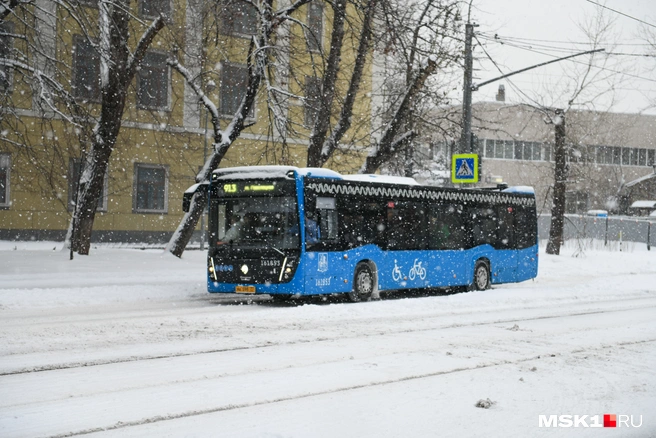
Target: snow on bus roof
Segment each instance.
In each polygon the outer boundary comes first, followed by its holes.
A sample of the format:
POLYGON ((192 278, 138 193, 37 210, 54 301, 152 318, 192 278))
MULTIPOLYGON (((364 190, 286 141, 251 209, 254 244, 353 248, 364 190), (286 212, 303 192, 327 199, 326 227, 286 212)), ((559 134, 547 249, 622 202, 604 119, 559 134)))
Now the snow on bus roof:
POLYGON ((656 208, 656 201, 654 200, 635 200, 630 207, 631 208, 656 208))
POLYGON ((366 182, 391 183, 389 184, 419 185, 419 183, 412 178, 406 177, 386 175, 368 174, 356 174, 352 175, 343 175, 343 180, 366 182))
POLYGON ((341 179, 344 177, 337 172, 329 169, 321 168, 300 168, 296 171, 300 174, 298 175, 307 176, 325 178, 332 178, 341 179))
POLYGON ((512 193, 534 194, 535 194, 534 188, 531 186, 513 186, 505 189, 501 192, 512 193))
POLYGON ((286 177, 290 172, 294 172, 302 176, 306 176, 330 178, 337 178, 341 179, 341 175, 334 171, 328 169, 318 168, 300 168, 292 166, 282 166, 273 165, 269 166, 248 166, 225 168, 217 169, 213 172, 215 176, 214 179, 253 179, 276 178, 286 177))

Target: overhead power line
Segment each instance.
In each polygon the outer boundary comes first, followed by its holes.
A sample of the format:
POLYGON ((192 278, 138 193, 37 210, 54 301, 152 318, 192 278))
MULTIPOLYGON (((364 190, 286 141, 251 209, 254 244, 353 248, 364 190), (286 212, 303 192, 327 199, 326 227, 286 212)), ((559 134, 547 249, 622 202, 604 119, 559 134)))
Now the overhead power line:
MULTIPOLYGON (((499 39, 513 41, 524 42, 531 43, 529 42, 550 43, 554 44, 577 45, 588 45, 590 41, 573 41, 559 40, 537 39, 521 37, 502 36, 497 33, 486 32, 484 31, 480 31, 476 33, 490 39, 499 39)), ((652 46, 652 44, 646 43, 613 43, 613 45, 618 46, 652 46)))
MULTIPOLYGON (((496 35, 492 38, 483 34, 479 34, 482 40, 518 48, 529 50, 533 49, 546 50, 559 53, 576 53, 581 50, 577 48, 569 48, 552 46, 532 43, 521 43, 522 39, 505 37, 501 38, 496 35)), ((639 57, 656 58, 656 54, 616 52, 607 52, 608 55, 627 56, 639 57)))
MULTIPOLYGON (((656 82, 655 79, 648 78, 616 70, 606 67, 597 66, 593 66, 594 68, 626 76, 651 82, 656 82)), ((541 51, 536 50, 522 46, 510 43, 504 43, 504 45, 515 48, 546 56, 555 57, 555 55, 541 51)), ((588 65, 576 60, 572 60, 571 62, 579 64, 588 65)))
POLYGON ((604 8, 621 15, 639 22, 649 26, 652 27, 656 28, 656 25, 647 22, 622 12, 601 4, 596 2, 592 0, 585 0, 588 1, 588 2, 598 6, 604 8))
MULTIPOLYGON (((523 95, 524 97, 538 106, 542 105, 527 94, 510 79, 506 78, 507 81, 514 90, 519 94, 523 95)), ((506 74, 504 72, 497 63, 491 56, 487 51, 483 45, 477 38, 476 34, 474 34, 474 37, 477 41, 487 57, 493 64, 502 75, 506 74)))

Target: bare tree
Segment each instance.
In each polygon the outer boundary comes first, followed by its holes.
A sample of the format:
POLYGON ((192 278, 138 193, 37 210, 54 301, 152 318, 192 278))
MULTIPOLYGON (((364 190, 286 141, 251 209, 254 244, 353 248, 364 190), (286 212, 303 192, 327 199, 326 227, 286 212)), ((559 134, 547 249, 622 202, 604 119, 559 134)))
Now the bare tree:
MULTIPOLYGON (((256 6, 260 24, 256 35, 251 38, 249 50, 246 59, 248 70, 248 79, 245 92, 240 104, 230 122, 224 130, 220 129, 218 108, 201 88, 198 84, 198 77, 185 67, 177 60, 172 60, 169 64, 184 77, 187 84, 191 86, 201 103, 207 110, 211 116, 213 139, 212 150, 203 167, 196 177, 196 182, 200 184, 207 183, 213 170, 217 168, 229 148, 247 126, 246 122, 255 104, 258 92, 263 81, 268 83, 268 88, 274 88, 271 84, 272 79, 268 77, 270 61, 275 55, 275 43, 272 39, 276 30, 291 17, 292 13, 311 0, 300 0, 277 11, 273 7, 273 0, 266 0, 256 6)), ((190 206, 166 247, 167 251, 179 257, 182 255, 204 210, 207 200, 207 191, 197 190, 191 200, 190 206)))
POLYGON ((322 167, 334 152, 339 142, 351 126, 354 105, 363 77, 364 66, 370 53, 373 20, 378 0, 368 0, 363 6, 363 17, 359 35, 359 43, 355 57, 355 61, 345 98, 341 105, 341 111, 337 122, 329 136, 327 134, 330 126, 333 110, 337 74, 340 68, 341 54, 343 46, 344 32, 344 19, 346 2, 333 4, 334 17, 330 50, 324 73, 321 91, 320 109, 316 114, 308 149, 307 167, 322 167))
MULTIPOLYGON (((22 122, 20 108, 30 107, 41 124, 50 126, 47 137, 60 137, 54 133, 62 130, 75 134, 64 137, 76 139, 78 144, 64 144, 46 137, 47 142, 30 140, 29 134, 14 139, 2 138, 7 142, 14 142, 30 161, 43 168, 42 158, 51 154, 54 160, 45 161, 60 169, 68 167, 64 161, 66 156, 75 156, 75 150, 82 152, 83 160, 75 205, 67 236, 73 253, 88 254, 96 209, 101 198, 106 168, 120 132, 128 89, 151 43, 167 21, 161 15, 149 25, 131 14, 131 0, 100 0, 97 11, 76 1, 61 0, 54 2, 10 2, 3 4, 2 17, 21 29, 11 36, 19 41, 11 56, 0 60, 0 64, 10 68, 29 85, 32 102, 12 102, 10 94, 5 94, 7 109, 1 123, 11 126, 19 126, 22 122), (84 89, 75 90, 71 61, 59 58, 58 51, 71 50, 71 43, 65 35, 79 34, 80 40, 99 60, 99 79, 92 74, 83 79, 84 89), (134 47, 131 42, 131 30, 135 26, 146 29, 134 47), (97 112, 88 105, 88 100, 100 102, 97 112), (63 22, 68 28, 64 31, 57 31, 63 22), (57 23, 57 16, 65 18, 57 23)), ((46 183, 55 193, 59 189, 51 177, 46 183)), ((24 129, 20 132, 30 133, 31 129, 24 129)), ((23 93, 12 93, 20 97, 23 93)))
MULTIPOLYGON (((379 132, 374 137, 367 157, 359 173, 375 173, 384 163, 396 160, 400 157, 412 157, 414 140, 428 121, 425 117, 431 107, 445 103, 445 94, 439 80, 430 81, 433 74, 456 63, 459 57, 459 43, 456 37, 459 27, 459 11, 457 2, 434 0, 425 2, 398 3, 391 1, 382 2, 382 33, 377 39, 379 43, 377 50, 385 60, 386 78, 382 85, 385 89, 386 98, 378 110, 380 114, 375 118, 381 121, 383 125, 373 127, 379 132)), ((339 137, 333 143, 339 142, 339 137)))
MULTIPOLYGON (((319 101, 310 131, 307 163, 308 167, 322 167, 338 149, 341 141, 352 126, 357 98, 367 64, 370 60, 373 34, 373 22, 380 0, 367 0, 362 3, 357 2, 328 3, 332 10, 331 44, 327 53, 323 53, 306 24, 294 22, 306 30, 307 45, 313 47, 304 56, 310 60, 308 67, 286 72, 305 94, 306 109, 310 92, 306 87, 305 72, 311 71, 321 78, 319 101), (346 62, 345 50, 355 55, 350 64, 346 62), (356 14, 347 14, 347 7, 352 7, 356 14)), ((229 148, 245 127, 244 123, 255 102, 260 86, 264 87, 269 114, 282 143, 290 136, 300 136, 285 108, 286 101, 299 98, 279 82, 287 76, 274 73, 289 68, 282 64, 298 63, 300 57, 294 57, 290 48, 281 43, 280 29, 290 18, 291 13, 311 0, 302 0, 274 12, 271 2, 249 3, 255 7, 262 24, 257 33, 251 40, 247 61, 249 76, 244 97, 239 108, 225 129, 220 129, 217 107, 199 85, 203 72, 194 73, 175 60, 170 64, 185 77, 186 82, 192 86, 202 105, 207 108, 212 119, 213 135, 212 153, 195 179, 199 185, 208 181, 212 171, 217 168, 229 148)), ((394 120, 404 120, 416 102, 417 96, 439 64, 438 57, 419 50, 419 41, 426 41, 426 29, 437 22, 450 23, 432 34, 449 34, 454 17, 452 8, 445 14, 442 2, 434 1, 431 7, 442 12, 431 16, 433 21, 420 20, 420 24, 415 23, 415 53, 410 61, 408 86, 401 93, 398 101, 390 102, 396 112, 394 120)), ((167 250, 177 256, 182 254, 202 213, 207 200, 204 190, 197 190, 192 198, 189 209, 167 245, 167 250)), ((375 157, 369 160, 368 170, 378 166, 408 139, 413 137, 413 133, 401 133, 400 124, 392 120, 375 157)), ((398 37, 392 44, 407 44, 398 37)), ((371 132, 368 124, 366 136, 371 132)), ((402 4, 394 6, 402 10, 402 4)), ((433 48, 438 46, 433 40, 433 48)), ((422 50, 431 51, 426 46, 422 50)))
POLYGON ((382 106, 380 119, 385 123, 381 124, 377 142, 372 147, 361 172, 374 172, 385 163, 388 168, 397 162, 398 174, 402 172, 407 176, 414 176, 417 140, 422 137, 422 133, 432 131, 440 125, 436 122, 434 108, 447 103, 447 84, 443 77, 435 77, 433 73, 440 72, 458 64, 462 50, 459 34, 461 27, 460 11, 458 2, 441 1, 403 3, 384 2, 384 32, 379 49, 385 55, 386 67, 390 72, 384 84, 388 103, 382 106))
POLYGON ((144 31, 132 54, 129 45, 130 0, 117 0, 110 2, 101 0, 99 4, 100 93, 101 99, 100 115, 94 128, 91 145, 86 155, 83 170, 78 187, 77 201, 71 223, 71 249, 86 256, 89 252, 92 231, 97 205, 102 193, 103 179, 121 127, 123 114, 128 88, 148 48, 157 34, 165 25, 164 17, 160 16, 144 31))

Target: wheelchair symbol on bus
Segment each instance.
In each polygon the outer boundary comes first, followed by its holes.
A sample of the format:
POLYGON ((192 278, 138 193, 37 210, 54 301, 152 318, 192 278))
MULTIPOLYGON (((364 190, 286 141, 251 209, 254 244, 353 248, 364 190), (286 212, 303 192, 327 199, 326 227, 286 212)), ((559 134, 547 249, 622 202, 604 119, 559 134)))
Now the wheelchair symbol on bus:
POLYGON ((394 260, 395 265, 393 270, 392 272, 392 276, 394 281, 399 281, 401 280, 403 276, 397 264, 397 260, 394 260))
MULTIPOLYGON (((422 262, 415 258, 413 266, 409 269, 408 277, 411 281, 418 277, 422 280, 426 279, 427 270, 422 266, 422 262)), ((392 271, 392 277, 394 281, 400 281, 404 278, 400 268, 397 264, 397 260, 393 260, 395 265, 392 271)))

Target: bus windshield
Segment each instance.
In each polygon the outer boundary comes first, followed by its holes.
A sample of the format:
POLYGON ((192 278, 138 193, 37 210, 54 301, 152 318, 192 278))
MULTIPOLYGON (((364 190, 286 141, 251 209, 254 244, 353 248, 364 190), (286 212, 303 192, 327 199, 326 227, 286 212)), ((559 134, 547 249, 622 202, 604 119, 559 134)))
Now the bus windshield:
POLYGON ((300 247, 299 224, 296 199, 292 196, 277 195, 279 196, 232 196, 219 198, 214 211, 216 228, 216 246, 228 245, 237 247, 250 248, 296 249, 300 247))

